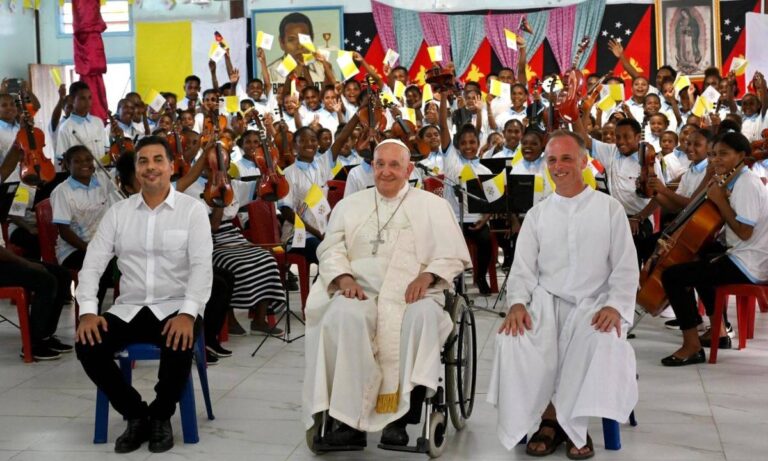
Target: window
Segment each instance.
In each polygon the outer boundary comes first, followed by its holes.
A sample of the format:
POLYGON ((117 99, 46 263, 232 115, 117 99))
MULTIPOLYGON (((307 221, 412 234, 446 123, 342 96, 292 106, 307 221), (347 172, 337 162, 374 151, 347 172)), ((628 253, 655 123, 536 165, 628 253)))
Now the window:
MULTIPOLYGON (((101 6, 101 14, 107 26, 104 34, 117 33, 126 33, 131 32, 130 8, 128 0, 108 0, 105 4, 101 6)), ((71 35, 73 32, 73 21, 72 4, 71 0, 66 0, 59 10, 59 25, 61 34, 71 35)))
MULTIPOLYGON (((106 91, 108 105, 110 110, 115 111, 119 100, 128 92, 132 91, 132 66, 130 62, 107 62, 107 71, 103 76, 104 83, 106 91)), ((79 80, 79 76, 75 72, 73 64, 65 65, 65 75, 63 76, 68 88, 72 82, 79 80)))

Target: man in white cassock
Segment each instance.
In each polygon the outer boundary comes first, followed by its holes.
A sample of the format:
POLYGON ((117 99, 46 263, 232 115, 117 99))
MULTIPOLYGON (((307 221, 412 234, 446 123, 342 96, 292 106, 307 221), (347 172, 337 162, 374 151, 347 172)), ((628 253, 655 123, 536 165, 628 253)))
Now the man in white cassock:
POLYGON ((559 131, 552 134, 545 150, 546 165, 555 184, 555 192, 528 212, 518 238, 514 260, 509 277, 507 301, 511 308, 497 335, 495 355, 488 400, 498 408, 497 433, 503 445, 510 450, 539 423, 539 428, 527 445, 526 452, 536 457, 553 453, 563 441, 567 441, 567 456, 572 459, 585 459, 595 455, 587 430, 589 417, 604 417, 622 422, 627 420, 638 399, 635 355, 625 336, 632 322, 639 275, 631 232, 624 209, 618 201, 585 185, 581 173, 588 163, 583 140, 573 133, 559 131))
POLYGON ((344 198, 334 208, 324 239, 318 248, 319 276, 312 288, 306 306, 306 364, 303 394, 303 416, 307 428, 311 430, 318 415, 327 410, 336 428, 323 440, 328 446, 366 446, 366 432, 383 430, 382 443, 400 445, 409 443, 405 425, 418 423, 425 394, 436 390, 440 374, 440 351, 452 328, 452 321, 443 308, 445 300, 443 290, 450 288, 454 279, 470 266, 470 257, 463 237, 448 202, 434 194, 409 187, 408 179, 413 169, 408 148, 398 140, 385 140, 376 147, 373 162, 375 187, 344 198))

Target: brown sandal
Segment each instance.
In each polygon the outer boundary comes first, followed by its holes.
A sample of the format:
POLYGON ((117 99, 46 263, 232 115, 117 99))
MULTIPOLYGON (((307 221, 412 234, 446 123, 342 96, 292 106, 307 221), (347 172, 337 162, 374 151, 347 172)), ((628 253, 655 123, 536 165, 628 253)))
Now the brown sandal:
POLYGON ((589 448, 590 452, 584 453, 574 454, 570 451, 575 448, 575 444, 567 437, 566 444, 566 454, 569 459, 574 460, 583 460, 591 458, 595 455, 593 444, 591 437, 587 433, 587 441, 585 447, 589 448))
POLYGON ((555 452, 559 445, 561 445, 565 440, 565 436, 557 421, 550 419, 542 419, 539 428, 530 439, 526 446, 526 454, 536 457, 540 457, 547 456, 555 452), (544 451, 531 450, 531 444, 536 444, 538 443, 542 443, 546 446, 544 451), (542 433, 542 428, 550 428, 554 430, 554 436, 546 435, 542 433))

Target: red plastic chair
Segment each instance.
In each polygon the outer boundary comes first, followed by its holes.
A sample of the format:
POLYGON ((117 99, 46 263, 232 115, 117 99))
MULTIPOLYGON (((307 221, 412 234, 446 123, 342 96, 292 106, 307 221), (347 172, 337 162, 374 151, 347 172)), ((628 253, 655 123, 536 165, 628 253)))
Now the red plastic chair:
MULTIPOLYGON (((744 284, 735 284, 731 285, 724 285, 717 287, 715 299, 715 307, 712 319, 711 330, 715 336, 720 331, 724 313, 727 309, 728 303, 728 298, 732 295, 736 296, 737 302, 737 317, 739 340, 739 349, 745 348, 747 339, 753 339, 754 335, 755 313, 756 304, 759 303, 761 312, 768 312, 768 285, 744 284)), ((716 363, 719 344, 717 340, 711 341, 709 364, 716 363)))
MULTIPOLYGON (((40 249, 41 259, 48 264, 58 265, 55 248, 58 237, 58 228, 52 221, 52 206, 49 199, 45 199, 38 203, 35 208, 36 219, 38 231, 38 238, 40 249)), ((70 271, 75 273, 73 279, 76 277, 76 272, 70 271)))
MULTIPOLYGON (((491 237, 491 261, 488 270, 488 275, 490 279, 489 285, 492 293, 497 293, 499 292, 496 268, 498 257, 498 244, 492 232, 491 237)), ((476 285, 478 280, 477 273, 478 273, 477 266, 477 247, 472 239, 465 238, 466 243, 470 254, 473 270, 473 281, 476 285)))
POLYGON ((653 232, 656 233, 661 232, 661 207, 659 207, 652 213, 653 219, 653 232))
MULTIPOLYGON (((423 180, 423 186, 425 191, 433 193, 441 197, 443 197, 444 188, 444 184, 438 179, 434 177, 428 177, 423 180)), ((442 174, 440 178, 442 180, 442 174)))
POLYGON ((261 200, 254 200, 248 206, 249 228, 246 232, 246 238, 253 243, 272 252, 278 263, 281 279, 285 283, 287 272, 292 265, 298 266, 298 272, 302 313, 305 307, 309 291, 309 264, 303 255, 285 252, 280 239, 279 223, 276 212, 275 203, 261 200))
POLYGON ((334 180, 327 181, 328 190, 327 199, 331 208, 334 208, 337 203, 344 198, 344 196, 346 181, 334 180))
POLYGON ((31 347, 31 335, 29 321, 29 310, 26 290, 21 287, 2 287, 0 290, 0 299, 11 299, 17 308, 19 320, 19 328, 21 332, 23 352, 24 355, 23 360, 26 364, 34 362, 31 347))

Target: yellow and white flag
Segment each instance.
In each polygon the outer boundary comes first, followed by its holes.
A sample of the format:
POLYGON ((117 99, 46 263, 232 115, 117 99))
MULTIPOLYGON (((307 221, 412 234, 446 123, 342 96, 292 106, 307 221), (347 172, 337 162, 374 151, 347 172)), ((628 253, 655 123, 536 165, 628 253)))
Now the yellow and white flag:
POLYGON ((403 107, 401 110, 401 116, 403 120, 405 120, 409 121, 415 125, 416 123, 416 116, 415 109, 407 107, 403 107))
POLYGON ((611 98, 610 94, 600 99, 602 100, 598 101, 597 106, 601 111, 606 112, 616 106, 617 101, 611 98))
POLYGON ((359 70, 357 66, 354 61, 352 52, 340 50, 338 53, 337 63, 343 75, 345 81, 353 77, 359 73, 359 70))
POLYGON ((396 63, 399 57, 399 53, 389 48, 388 48, 384 58, 383 62, 390 66, 390 68, 395 67, 395 63, 396 63))
POLYGON ((288 75, 297 67, 297 63, 291 54, 286 54, 283 60, 278 66, 276 70, 279 75, 283 78, 287 78, 288 75))
POLYGON ((748 62, 746 59, 735 57, 732 61, 729 71, 733 71, 736 76, 740 76, 745 73, 748 62))
POLYGON ((678 93, 692 84, 689 77, 685 75, 678 74, 673 84, 676 93, 678 93))
POLYGON ((497 79, 492 79, 489 91, 492 96, 503 98, 501 99, 511 100, 511 84, 503 82, 497 79))
POLYGON ((394 84, 393 93, 396 98, 398 98, 402 99, 404 96, 405 90, 406 88, 404 84, 399 80, 395 80, 394 84))
POLYGON ((258 47, 267 50, 271 50, 274 39, 273 35, 266 33, 262 31, 257 31, 257 38, 256 42, 258 47))
POLYGON ((317 184, 313 184, 310 188, 304 200, 309 210, 315 218, 315 221, 320 231, 323 232, 325 228, 326 220, 331 211, 331 207, 321 188, 317 184))
POLYGON ((290 88, 290 95, 293 96, 298 97, 301 95, 300 94, 297 88, 296 81, 295 79, 291 79, 290 88))
POLYGON ((334 166, 331 171, 331 178, 335 178, 336 175, 342 170, 343 166, 340 160, 338 158, 334 166))
POLYGON ((227 113, 232 114, 237 114, 240 110, 239 98, 236 96, 227 96, 223 99, 225 99, 225 109, 227 113))
POLYGON ((435 99, 431 85, 428 83, 423 86, 422 91, 423 92, 422 97, 422 103, 424 104, 430 101, 435 99))
POLYGON ((315 56, 313 53, 303 53, 302 56, 302 60, 305 65, 307 65, 315 62, 316 61, 315 56))
POLYGON ((609 84, 608 89, 610 97, 615 101, 625 101, 624 84, 609 84))
POLYGON ((506 175, 503 171, 496 176, 482 183, 486 199, 491 203, 496 201, 503 197, 505 190, 506 175))
POLYGON ((149 107, 156 112, 160 112, 165 104, 166 100, 157 90, 153 89, 149 92, 147 99, 149 107))
POLYGON ((209 58, 215 62, 219 62, 226 54, 226 49, 218 42, 214 41, 211 45, 209 52, 209 58))
POLYGON ((517 41, 517 35, 513 32, 512 31, 505 28, 504 31, 506 40, 506 44, 507 48, 512 49, 517 51, 518 50, 517 41))
POLYGON ((431 62, 439 62, 443 60, 442 47, 439 45, 434 46, 428 47, 428 51, 430 58, 431 62))
POLYGON ((316 51, 316 47, 314 45, 310 36, 305 34, 298 34, 298 38, 299 42, 304 48, 313 53, 316 51))
POLYGON ((477 178, 476 174, 469 164, 465 164, 462 169, 460 173, 460 181, 465 184, 470 181, 477 178))
POLYGON ((306 228, 304 223, 301 219, 298 213, 295 214, 294 229, 294 233, 291 248, 305 248, 306 242, 306 228))

